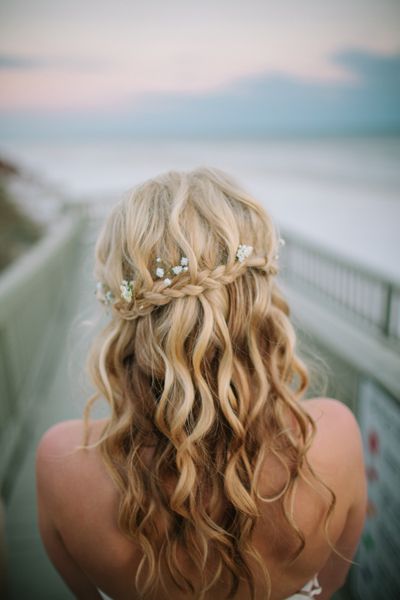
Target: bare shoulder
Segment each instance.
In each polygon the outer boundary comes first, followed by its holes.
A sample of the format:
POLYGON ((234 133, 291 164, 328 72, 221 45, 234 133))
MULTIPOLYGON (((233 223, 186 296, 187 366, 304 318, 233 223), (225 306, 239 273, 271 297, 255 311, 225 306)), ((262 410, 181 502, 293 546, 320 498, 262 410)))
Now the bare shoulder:
MULTIPOLYGON (((36 454, 36 474, 38 491, 50 496, 67 490, 73 480, 85 475, 89 465, 100 462, 97 453, 83 448, 84 434, 83 420, 76 419, 56 423, 45 432, 38 443, 36 454)), ((97 441, 106 420, 92 421, 89 427, 89 444, 97 441)))
POLYGON ((314 469, 335 494, 336 501, 330 533, 330 538, 334 543, 336 552, 331 552, 323 568, 319 570, 319 578, 328 597, 344 583, 353 556, 360 538, 365 521, 367 504, 367 486, 361 432, 355 416, 343 402, 329 398, 316 398, 305 402, 303 406, 313 419, 316 425, 316 434, 309 453, 309 460, 314 469))
POLYGON ((356 418, 352 411, 341 401, 330 398, 313 398, 302 403, 303 407, 314 420, 316 427, 316 434, 308 456, 315 466, 320 469, 330 477, 333 484, 348 486, 349 491, 353 484, 358 486, 364 476, 364 464, 361 432, 356 418))
POLYGON ((37 455, 38 459, 45 459, 58 454, 68 451, 82 443, 83 424, 81 420, 76 419, 59 422, 50 427, 42 436, 37 447, 37 455))
POLYGON ((327 397, 318 397, 302 401, 302 405, 313 418, 318 420, 323 417, 328 417, 333 425, 338 424, 358 427, 356 419, 353 413, 348 406, 339 400, 327 397))
MULTIPOLYGON (((44 459, 53 457, 59 455, 67 455, 80 447, 83 443, 84 427, 83 420, 79 419, 73 419, 59 422, 50 427, 42 436, 37 447, 37 456, 44 459)), ((100 419, 102 420, 92 421, 89 426, 89 442, 92 443, 97 440, 101 430, 106 423, 106 419, 100 419)))
POLYGON ((361 435, 359 426, 356 417, 347 405, 340 401, 332 398, 322 397, 324 398, 315 398, 303 401, 302 406, 314 420, 317 430, 317 435, 323 432, 325 439, 327 436, 330 442, 335 438, 339 437, 341 444, 353 444, 358 445, 361 441, 361 435))

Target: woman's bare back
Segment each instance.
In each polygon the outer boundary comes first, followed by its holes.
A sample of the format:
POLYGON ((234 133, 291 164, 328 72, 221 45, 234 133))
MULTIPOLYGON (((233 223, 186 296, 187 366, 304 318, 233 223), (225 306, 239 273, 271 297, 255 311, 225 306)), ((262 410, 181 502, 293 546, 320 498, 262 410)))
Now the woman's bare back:
MULTIPOLYGON (((134 577, 141 558, 141 549, 119 531, 117 521, 119 500, 118 492, 103 463, 98 450, 75 450, 82 441, 82 421, 67 421, 55 425, 44 435, 38 448, 37 467, 39 518, 41 532, 48 554, 77 598, 100 598, 97 587, 116 600, 133 599, 134 577)), ((256 527, 253 539, 270 573, 272 586, 271 600, 287 598, 298 590, 317 572, 322 588, 321 600, 329 598, 344 580, 350 565, 333 553, 326 538, 323 526, 326 509, 330 501, 330 494, 320 486, 315 489, 298 479, 294 508, 294 520, 305 536, 306 544, 304 550, 292 566, 288 567, 287 561, 299 540, 284 523, 278 504, 265 503, 263 514, 256 527)), ((358 426, 350 411, 341 403, 331 399, 314 399, 303 402, 303 406, 316 421, 317 432, 308 456, 312 468, 335 493, 337 501, 328 531, 331 542, 348 558, 353 556, 364 522, 366 497, 362 450, 358 426)), ((273 495, 282 485, 285 475, 279 461, 270 457, 265 460, 260 485, 260 495, 273 495)), ((227 590, 227 582, 222 580, 210 592, 207 599, 224 598, 227 590)), ((188 598, 171 585, 171 591, 167 596, 160 591, 154 596, 158 600, 188 598)), ((91 426, 91 443, 97 440, 105 421, 94 421, 91 426)), ((243 584, 236 595, 237 600, 248 599, 248 588, 243 584)), ((151 466, 151 448, 143 458, 151 466)), ((263 597, 260 589, 257 599, 263 597)))

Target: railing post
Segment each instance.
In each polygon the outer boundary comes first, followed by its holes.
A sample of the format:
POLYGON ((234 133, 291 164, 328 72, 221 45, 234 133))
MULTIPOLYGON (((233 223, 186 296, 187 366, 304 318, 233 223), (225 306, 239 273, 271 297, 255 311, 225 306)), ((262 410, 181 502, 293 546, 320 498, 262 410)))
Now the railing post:
POLYGON ((392 310, 393 287, 390 283, 386 283, 386 290, 384 306, 384 311, 382 317, 382 332, 385 337, 390 337, 391 314, 392 310))

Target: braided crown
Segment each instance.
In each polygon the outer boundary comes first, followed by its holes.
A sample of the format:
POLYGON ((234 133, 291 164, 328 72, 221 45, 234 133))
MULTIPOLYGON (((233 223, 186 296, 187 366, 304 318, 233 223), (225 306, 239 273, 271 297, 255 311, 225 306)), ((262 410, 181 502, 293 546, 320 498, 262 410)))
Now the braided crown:
MULTIPOLYGON (((155 277, 160 278, 166 275, 165 279, 155 281, 151 290, 139 290, 135 294, 135 281, 126 279, 122 281, 120 288, 121 292, 121 300, 117 300, 107 286, 101 283, 97 283, 97 298, 106 305, 112 305, 121 317, 126 320, 132 320, 150 313, 156 307, 166 305, 176 298, 182 298, 188 296, 198 296, 208 289, 215 289, 233 282, 248 267, 257 268, 267 274, 275 275, 277 271, 275 264, 271 264, 266 257, 252 256, 253 247, 240 244, 236 254, 236 261, 230 265, 222 264, 213 269, 205 269, 197 273, 195 282, 192 280, 188 271, 188 261, 187 257, 182 257, 180 265, 167 269, 161 265, 162 261, 158 256, 156 260, 155 277)), ((278 258, 277 254, 274 259, 278 258)))

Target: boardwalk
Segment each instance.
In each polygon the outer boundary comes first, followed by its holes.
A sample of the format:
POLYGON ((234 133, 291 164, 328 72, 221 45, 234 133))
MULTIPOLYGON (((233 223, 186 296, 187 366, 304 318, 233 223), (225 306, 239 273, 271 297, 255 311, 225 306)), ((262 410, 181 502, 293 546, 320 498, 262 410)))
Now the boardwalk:
POLYGON ((34 600, 67 600, 73 597, 48 560, 39 537, 36 515, 35 478, 34 470, 36 445, 44 431, 53 424, 61 420, 81 417, 83 406, 89 390, 85 388, 81 377, 77 376, 85 357, 87 346, 86 337, 88 326, 82 324, 83 320, 89 318, 96 312, 97 304, 93 294, 93 281, 91 273, 91 252, 86 251, 85 260, 81 261, 78 285, 79 293, 77 298, 73 299, 74 287, 71 291, 71 301, 76 305, 65 332, 60 338, 61 346, 57 368, 45 395, 35 397, 37 415, 23 464, 14 483, 6 514, 6 533, 8 553, 9 587, 9 598, 13 600, 28 598, 34 600))

